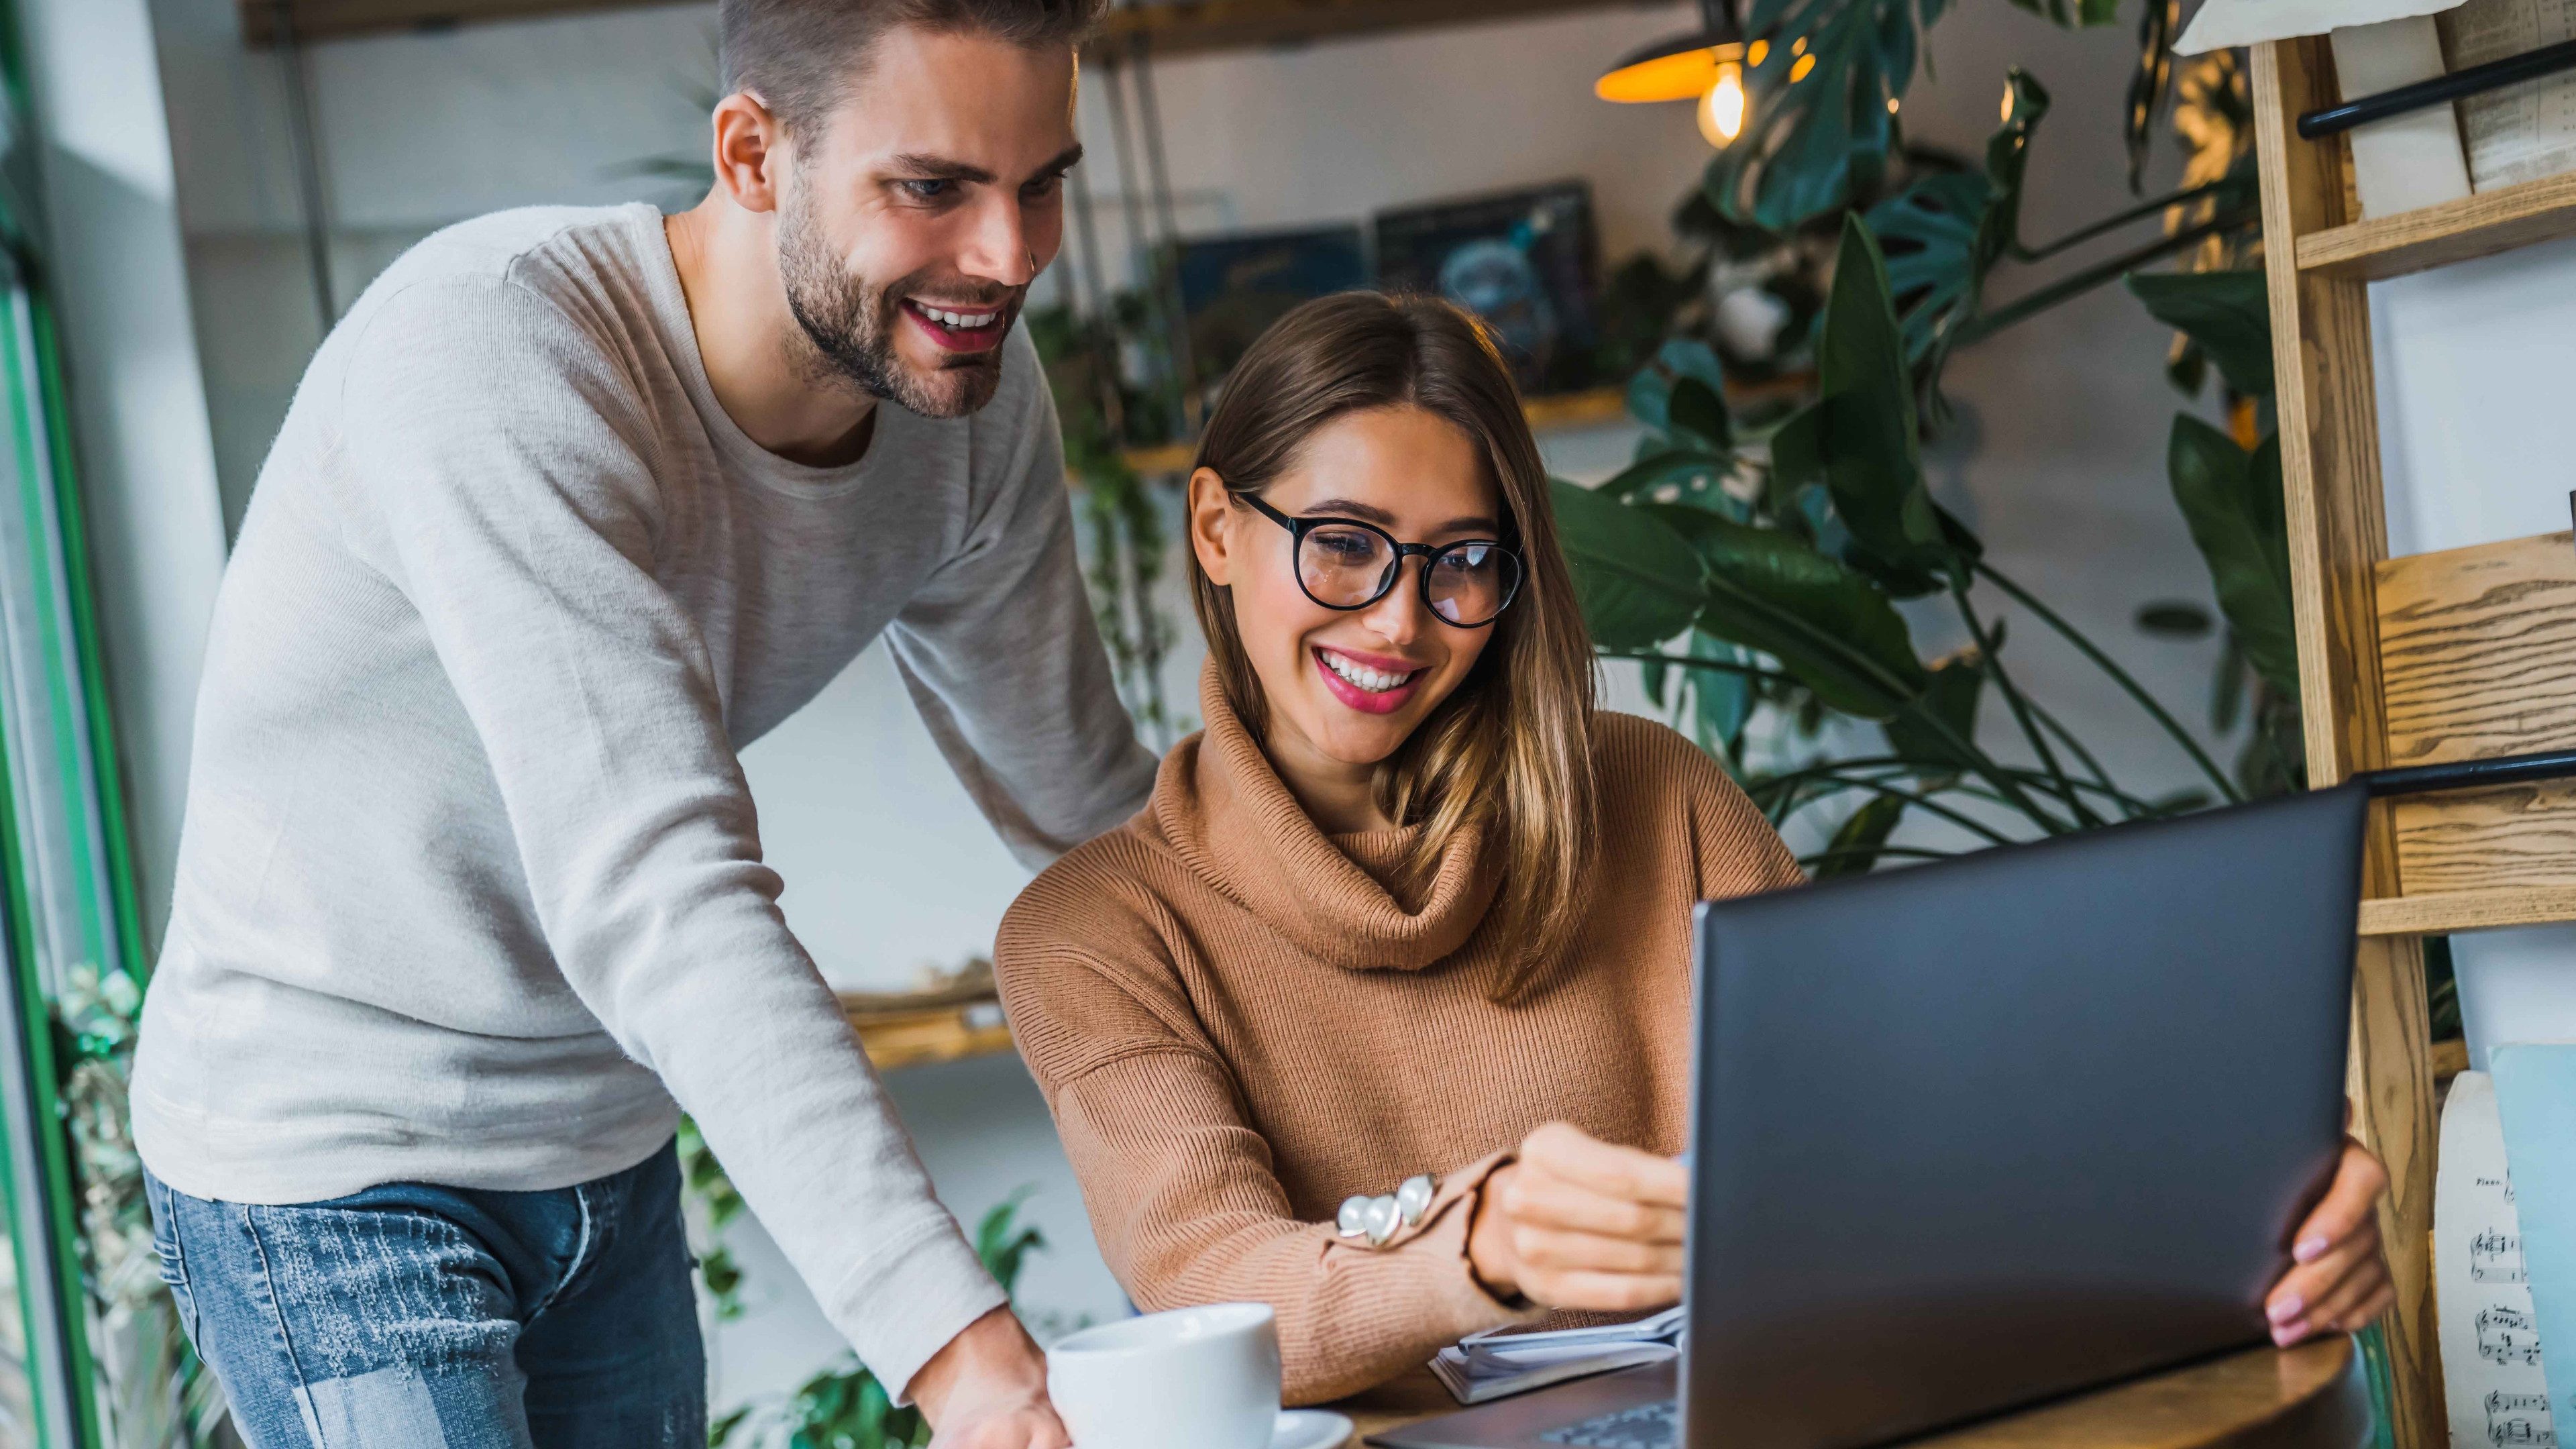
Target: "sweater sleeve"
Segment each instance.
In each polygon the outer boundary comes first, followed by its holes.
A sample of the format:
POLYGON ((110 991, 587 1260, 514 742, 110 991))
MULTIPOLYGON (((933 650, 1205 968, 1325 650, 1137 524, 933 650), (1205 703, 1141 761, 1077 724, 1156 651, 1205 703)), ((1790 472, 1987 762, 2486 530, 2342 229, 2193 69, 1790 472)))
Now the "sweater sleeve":
POLYGON ((1222 1301, 1263 1301, 1277 1311, 1286 1402, 1313 1403, 1347 1396, 1418 1368, 1463 1335, 1532 1317, 1505 1306, 1475 1280, 1466 1257, 1466 1238, 1485 1180, 1509 1158, 1500 1153, 1441 1175, 1433 1202, 1417 1223, 1378 1247, 1340 1238, 1333 1223, 1300 1221, 1276 1176, 1269 1146, 1244 1113, 1233 1079, 1213 1047, 1187 1023, 1187 1008, 1156 988, 1141 996, 1115 971, 1072 951, 1038 945, 1053 932, 1006 925, 996 964, 1015 1031, 1047 1098, 1107 1261, 1139 1306, 1150 1311, 1222 1301))
POLYGON ((1016 857, 1033 870, 1134 814, 1151 788, 1155 769, 1115 691, 1076 558, 1058 420, 1031 345, 1017 334, 1007 342, 1010 385, 976 426, 1007 428, 1008 450, 995 480, 975 480, 985 500, 964 548, 919 589, 886 632, 892 656, 925 723, 957 776, 1016 857), (1017 416, 988 423, 985 418, 1008 409, 1017 416))
POLYGON ((553 304, 505 278, 424 282, 388 299, 352 345, 343 401, 344 440, 362 514, 380 519, 382 536, 361 549, 407 596, 480 742, 504 806, 548 949, 569 988, 630 1056, 655 1072, 695 1120, 835 1326, 897 1393, 956 1331, 1004 1300, 939 1202, 835 999, 777 909, 780 880, 761 860, 751 798, 725 731, 712 662, 692 620, 652 570, 661 503, 653 470, 657 435, 614 357, 553 304))

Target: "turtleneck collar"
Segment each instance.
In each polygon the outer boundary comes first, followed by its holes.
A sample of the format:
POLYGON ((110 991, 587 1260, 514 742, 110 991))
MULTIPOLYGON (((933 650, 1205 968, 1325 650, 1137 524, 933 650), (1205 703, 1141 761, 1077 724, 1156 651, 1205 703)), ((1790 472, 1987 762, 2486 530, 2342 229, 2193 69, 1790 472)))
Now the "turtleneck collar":
POLYGON ((1213 666, 1202 675, 1201 706, 1206 728, 1167 755, 1148 810, 1159 832, 1190 869, 1311 955, 1351 970, 1419 970, 1447 958, 1467 942, 1486 916, 1498 883, 1480 831, 1466 831, 1448 846, 1426 888, 1406 888, 1401 867, 1424 826, 1328 837, 1318 830, 1224 697, 1213 666))

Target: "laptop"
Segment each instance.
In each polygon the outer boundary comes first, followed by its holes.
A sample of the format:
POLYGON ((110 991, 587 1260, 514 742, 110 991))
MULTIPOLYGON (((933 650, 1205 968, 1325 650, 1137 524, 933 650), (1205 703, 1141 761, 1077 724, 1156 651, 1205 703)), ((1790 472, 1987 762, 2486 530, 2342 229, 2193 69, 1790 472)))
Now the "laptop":
POLYGON ((2260 1303, 2289 1260, 2289 1235, 2331 1179, 2344 1144, 2344 1066, 2366 795, 2351 785, 2175 819, 2140 823, 1699 907, 1699 997, 1684 1355, 1669 1363, 1581 1380, 1373 1436, 1384 1449, 1843 1449, 1891 1442, 2269 1340, 2260 1303))

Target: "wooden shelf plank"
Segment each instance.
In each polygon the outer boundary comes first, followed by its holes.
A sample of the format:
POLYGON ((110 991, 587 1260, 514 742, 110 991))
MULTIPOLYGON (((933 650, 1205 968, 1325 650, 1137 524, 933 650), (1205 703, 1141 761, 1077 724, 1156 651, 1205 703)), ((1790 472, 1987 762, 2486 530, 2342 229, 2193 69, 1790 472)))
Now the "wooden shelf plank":
POLYGON ((2496 927, 2576 921, 2576 885, 2508 887, 2366 899, 2360 905, 2359 934, 2366 936, 2417 936, 2496 927))
MULTIPOLYGON (((1114 10, 1105 19, 1092 48, 1100 52, 1142 41, 1157 57, 1293 44, 1606 8, 1632 8, 1644 0, 1182 0, 1178 3, 1150 3, 1114 10)), ((308 41, 414 29, 643 6, 672 0, 235 0, 246 40, 257 46, 275 43, 281 11, 291 12, 296 35, 308 41)))
POLYGON ((871 1060, 880 1071, 1014 1051, 1013 1040, 998 1000, 986 1000, 909 1012, 852 1011, 851 1022, 871 1060))
POLYGON ((2385 217, 2360 221, 2307 233, 2297 239, 2297 264, 2300 271, 2366 279, 2379 279, 2478 258, 2576 234, 2576 171, 2385 217))

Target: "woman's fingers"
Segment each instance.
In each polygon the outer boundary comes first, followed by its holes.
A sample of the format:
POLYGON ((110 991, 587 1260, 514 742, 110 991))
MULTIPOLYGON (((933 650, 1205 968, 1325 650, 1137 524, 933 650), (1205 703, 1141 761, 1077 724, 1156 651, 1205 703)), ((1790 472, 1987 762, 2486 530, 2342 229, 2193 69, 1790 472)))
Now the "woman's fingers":
POLYGON ((1521 1289, 1530 1299, 1552 1308, 1610 1312, 1634 1312, 1666 1307, 1679 1301, 1682 1289, 1681 1275, 1638 1275, 1532 1269, 1521 1279, 1521 1289))
POLYGON ((2386 1171, 2377 1158, 2357 1144, 2348 1142, 2336 1175, 2324 1197, 2310 1213, 2293 1237, 2293 1258, 2304 1265, 2325 1255, 2334 1245, 2376 1224, 2376 1205, 2389 1186, 2386 1171))
POLYGON ((1544 1175, 1564 1180, 1606 1196, 1680 1208, 1687 1204, 1688 1176, 1678 1162, 1636 1149, 1603 1142, 1566 1122, 1546 1123, 1529 1134, 1518 1152, 1521 1163, 1544 1175))
POLYGON ((2294 1342, 2311 1331, 2336 1325, 2389 1279, 2376 1230, 2374 1226, 2333 1246, 2325 1255, 2291 1269, 2266 1299, 2266 1315, 2273 1324, 2276 1341, 2294 1342))
POLYGON ((1659 1244, 1518 1225, 1513 1232, 1514 1257, 1523 1265, 1535 1265, 1560 1271, 1592 1271, 1625 1274, 1677 1275, 1682 1271, 1683 1249, 1678 1243, 1659 1244))
POLYGON ((1681 1244, 1686 1226, 1686 1214, 1679 1208, 1606 1194, 1536 1169, 1526 1162, 1501 1195, 1501 1207, 1516 1223, 1651 1243, 1681 1244))

